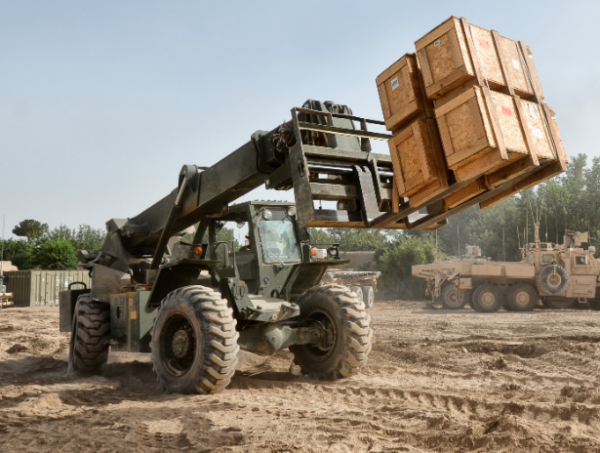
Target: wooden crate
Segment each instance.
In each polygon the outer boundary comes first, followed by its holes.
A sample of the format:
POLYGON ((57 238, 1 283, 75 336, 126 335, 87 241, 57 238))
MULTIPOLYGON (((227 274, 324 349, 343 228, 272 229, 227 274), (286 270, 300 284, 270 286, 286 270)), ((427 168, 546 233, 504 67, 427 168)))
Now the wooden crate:
POLYGON ((426 94, 431 99, 436 99, 436 107, 439 107, 453 98, 457 94, 452 92, 457 89, 461 91, 473 85, 488 86, 493 90, 510 94, 516 94, 527 99, 534 99, 536 91, 540 100, 544 98, 530 48, 521 42, 517 42, 502 36, 495 30, 489 30, 470 24, 463 18, 452 17, 415 43, 419 63, 422 69, 426 94), (536 90, 532 86, 532 80, 536 90))
POLYGON ((468 47, 469 43, 465 34, 461 20, 453 16, 416 42, 417 57, 421 68, 427 98, 435 99, 440 97, 466 82, 476 77, 476 70, 473 65, 468 47))
POLYGON ((517 113, 522 125, 523 134, 529 154, 525 158, 491 172, 486 175, 486 182, 489 188, 495 188, 523 174, 532 171, 541 164, 557 160, 551 138, 541 105, 515 97, 514 100, 517 113))
POLYGON ((553 110, 545 104, 542 104, 549 128, 552 152, 556 157, 553 161, 541 167, 532 169, 527 177, 518 183, 506 190, 480 203, 480 209, 487 209, 516 194, 524 190, 532 187, 564 172, 567 170, 568 161, 562 140, 560 136, 556 120, 556 116, 553 110))
POLYGON ((394 181, 399 197, 408 197, 411 206, 417 206, 436 196, 448 187, 448 175, 436 126, 434 120, 430 118, 421 118, 414 121, 411 125, 400 131, 388 142, 394 170, 394 181))
POLYGON ((528 155, 528 151, 514 98, 510 96, 475 86, 435 110, 435 114, 448 167, 455 172, 457 182, 469 181, 491 171, 496 170, 528 155))
POLYGON ((417 117, 423 115, 433 117, 433 103, 425 95, 420 73, 414 54, 406 54, 378 76, 376 80, 383 114, 387 130, 392 131, 398 130, 417 117))

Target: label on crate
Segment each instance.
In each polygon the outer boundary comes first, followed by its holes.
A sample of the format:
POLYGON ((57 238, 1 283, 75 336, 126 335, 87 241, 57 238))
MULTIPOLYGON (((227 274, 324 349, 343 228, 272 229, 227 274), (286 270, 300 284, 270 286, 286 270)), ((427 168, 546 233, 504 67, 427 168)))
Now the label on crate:
POLYGON ((541 129, 539 128, 533 127, 531 128, 533 136, 536 138, 542 139, 543 137, 543 133, 541 129))
POLYGON ((538 118, 537 113, 537 109, 535 105, 533 104, 529 104, 529 112, 531 117, 535 119, 537 119, 538 118))
POLYGON ((518 70, 522 69, 520 68, 520 64, 518 60, 512 59, 512 63, 514 68, 518 70))
POLYGON ((392 90, 394 90, 398 88, 399 86, 399 82, 397 76, 390 81, 390 82, 392 90))
POLYGON ((438 40, 434 41, 434 46, 438 46, 440 43, 441 42, 440 39, 436 39, 438 40))
POLYGON ((479 44, 480 42, 481 47, 486 48, 490 48, 489 43, 488 41, 483 39, 479 39, 479 44))
POLYGON ((512 112, 510 108, 505 106, 501 106, 501 110, 503 114, 510 116, 512 116, 512 112))

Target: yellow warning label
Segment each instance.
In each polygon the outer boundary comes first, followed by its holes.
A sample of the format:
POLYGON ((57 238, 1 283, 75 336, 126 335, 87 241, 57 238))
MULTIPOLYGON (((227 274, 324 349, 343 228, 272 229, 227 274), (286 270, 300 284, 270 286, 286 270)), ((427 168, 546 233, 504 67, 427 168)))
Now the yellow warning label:
POLYGON ((130 313, 130 319, 133 320, 137 319, 137 315, 138 315, 136 310, 131 310, 130 313))

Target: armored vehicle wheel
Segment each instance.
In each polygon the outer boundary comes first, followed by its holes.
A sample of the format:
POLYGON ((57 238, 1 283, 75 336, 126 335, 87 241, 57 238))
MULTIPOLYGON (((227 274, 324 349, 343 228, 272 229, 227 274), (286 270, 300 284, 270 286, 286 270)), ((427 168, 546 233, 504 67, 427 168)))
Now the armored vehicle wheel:
POLYGON ((364 295, 363 288, 359 286, 353 286, 350 288, 352 292, 356 293, 356 294, 358 297, 359 301, 364 302, 364 295))
POLYGON ((486 313, 498 311, 502 306, 504 297, 500 289, 493 285, 489 284, 485 284, 480 286, 474 291, 472 299, 472 305, 475 311, 486 313))
POLYGON ((110 307, 107 303, 92 301, 90 294, 85 294, 78 297, 73 316, 72 333, 70 343, 68 366, 68 372, 93 373, 99 372, 107 362, 109 349, 108 341, 110 337, 110 307))
POLYGON ((447 309, 462 309, 467 302, 468 293, 459 293, 454 284, 449 284, 442 289, 441 298, 442 306, 447 309))
POLYGON ((574 299, 564 299, 546 298, 542 298, 542 302, 545 307, 552 309, 567 309, 572 307, 575 301, 574 299))
POLYGON ((374 303, 374 290, 372 286, 364 286, 362 287, 363 297, 363 301, 367 309, 368 308, 372 308, 374 303))
POLYGON ((227 301, 221 298, 221 294, 203 286, 187 286, 169 293, 162 302, 154 322, 151 341, 152 359, 158 379, 167 391, 174 393, 197 393, 206 394, 218 392, 228 386, 234 373, 239 349, 237 342, 239 335, 235 328, 236 324, 232 309, 227 306, 227 301))
POLYGON ((549 265, 541 270, 538 276, 538 281, 541 288, 545 291, 551 294, 559 294, 569 285, 569 276, 565 268, 559 265, 549 265))
POLYGON ((519 284, 514 286, 508 291, 507 298, 507 306, 510 311, 532 311, 537 304, 539 298, 536 290, 530 284, 519 284))
POLYGON ((370 317, 365 310, 365 306, 354 293, 344 286, 333 284, 326 284, 309 290, 297 301, 301 311, 301 325, 321 327, 323 334, 322 342, 318 344, 294 345, 289 348, 294 355, 294 363, 300 366, 302 373, 318 379, 329 380, 347 377, 356 374, 366 361, 371 349, 372 330, 370 326, 370 317))

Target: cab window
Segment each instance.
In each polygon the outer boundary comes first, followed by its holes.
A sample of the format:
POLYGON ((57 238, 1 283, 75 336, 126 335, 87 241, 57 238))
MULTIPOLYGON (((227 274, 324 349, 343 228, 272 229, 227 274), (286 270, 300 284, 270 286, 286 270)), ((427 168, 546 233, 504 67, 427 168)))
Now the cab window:
POLYGON ((548 264, 554 261, 554 259, 555 259, 553 254, 542 254, 542 263, 544 264, 548 264))
POLYGON ((575 264, 578 265, 587 265, 587 256, 577 256, 575 259, 575 264))
POLYGON ((258 223, 258 227, 263 255, 264 263, 295 262, 300 262, 300 249, 294 231, 294 225, 291 220, 287 217, 285 210, 281 209, 269 209, 271 214, 264 215, 266 210, 262 211, 260 219, 258 223))

